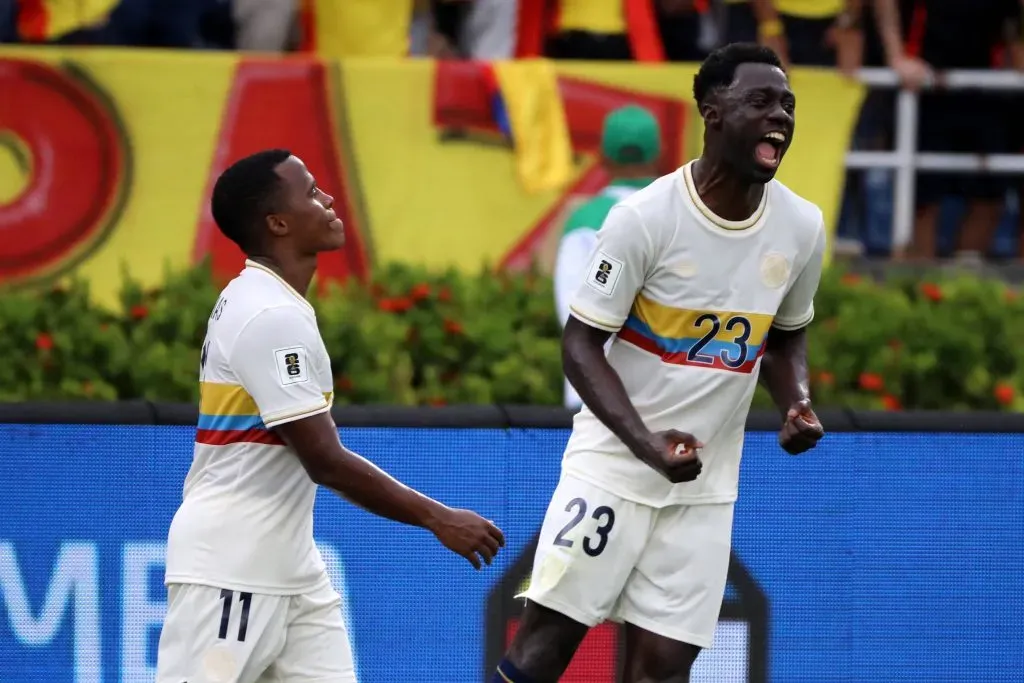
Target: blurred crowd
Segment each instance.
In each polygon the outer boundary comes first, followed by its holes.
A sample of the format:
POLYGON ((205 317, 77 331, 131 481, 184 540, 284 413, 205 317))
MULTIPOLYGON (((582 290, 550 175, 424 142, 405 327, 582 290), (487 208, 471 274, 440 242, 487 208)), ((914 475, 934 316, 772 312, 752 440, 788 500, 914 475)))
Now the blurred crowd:
MULTIPOLYGON (((373 55, 375 31, 403 13, 404 54, 449 59, 500 59, 541 56, 563 59, 659 61, 697 61, 721 43, 756 40, 774 48, 789 65, 838 68, 852 77, 859 67, 891 67, 906 87, 917 89, 934 81, 935 74, 950 69, 1024 69, 1024 0, 0 0, 0 42, 283 51, 335 48, 331 54, 373 55), (345 29, 346 46, 314 46, 312 21, 363 22, 345 29), (329 2, 337 3, 330 18, 315 12, 329 2)), ((849 173, 838 244, 869 255, 922 259, 961 254, 1004 259, 1024 258, 1019 201, 1024 175, 918 172, 913 238, 908 248, 891 252, 893 177, 888 169, 849 173)), ((920 151, 988 153, 1024 152, 1024 92, 930 90, 922 95, 917 144, 920 151)), ((872 91, 864 105, 852 145, 857 150, 892 150, 894 135, 894 92, 881 89, 872 91)))

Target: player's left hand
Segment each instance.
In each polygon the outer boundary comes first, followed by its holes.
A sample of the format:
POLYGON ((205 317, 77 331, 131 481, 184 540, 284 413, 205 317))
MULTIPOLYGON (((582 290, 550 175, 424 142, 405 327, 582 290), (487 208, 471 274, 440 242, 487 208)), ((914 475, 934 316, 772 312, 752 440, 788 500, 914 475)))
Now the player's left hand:
POLYGON ((809 400, 802 400, 792 405, 788 411, 784 424, 779 434, 779 444, 787 452, 794 455, 802 453, 813 448, 825 433, 819 420, 812 409, 809 400))
POLYGON ((444 546, 467 559, 477 570, 481 569, 482 562, 490 565, 494 557, 505 544, 504 535, 494 524, 469 510, 447 508, 429 525, 430 529, 444 546))

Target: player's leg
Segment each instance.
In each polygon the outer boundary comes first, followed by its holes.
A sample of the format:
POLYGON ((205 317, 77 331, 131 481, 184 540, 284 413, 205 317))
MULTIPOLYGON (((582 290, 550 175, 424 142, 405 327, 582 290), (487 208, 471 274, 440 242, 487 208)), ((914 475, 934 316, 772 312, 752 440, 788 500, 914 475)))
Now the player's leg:
POLYGON ((540 533, 529 587, 522 595, 528 599, 521 621, 509 650, 492 680, 501 683, 554 683, 566 669, 588 629, 604 621, 616 604, 623 587, 644 547, 656 510, 621 499, 615 495, 568 475, 563 475, 552 497, 540 533))
POLYGON ((626 659, 623 679, 627 683, 689 683, 692 664, 700 652, 701 648, 693 644, 671 639, 636 626, 630 623, 625 623, 626 659))
POLYGON ((725 592, 730 555, 733 506, 726 504, 667 507, 658 511, 648 543, 625 587, 619 604, 614 611, 614 620, 626 622, 627 647, 625 683, 687 683, 693 663, 701 649, 711 647, 725 592))
POLYGON ((288 612, 286 645, 269 673, 268 680, 277 683, 357 683, 350 640, 343 620, 340 597, 325 576, 324 582, 317 588, 305 594, 291 597, 288 612))
POLYGON ((168 606, 158 646, 156 683, 254 683, 272 663, 284 645, 288 597, 255 594, 189 584, 175 585, 168 587, 168 606))
POLYGON ((544 683, 555 680, 565 671, 590 627, 554 610, 528 600, 521 615, 518 628, 507 653, 492 680, 498 683, 544 683))

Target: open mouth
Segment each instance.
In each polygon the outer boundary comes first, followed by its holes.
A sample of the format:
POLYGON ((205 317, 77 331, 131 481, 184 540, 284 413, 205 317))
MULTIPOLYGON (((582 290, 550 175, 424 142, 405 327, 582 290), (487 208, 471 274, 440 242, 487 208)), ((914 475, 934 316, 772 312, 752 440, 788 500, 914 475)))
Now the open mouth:
POLYGON ((785 133, 778 131, 772 131, 761 138, 755 148, 755 155, 757 162, 766 167, 773 169, 777 168, 780 164, 786 140, 785 133))

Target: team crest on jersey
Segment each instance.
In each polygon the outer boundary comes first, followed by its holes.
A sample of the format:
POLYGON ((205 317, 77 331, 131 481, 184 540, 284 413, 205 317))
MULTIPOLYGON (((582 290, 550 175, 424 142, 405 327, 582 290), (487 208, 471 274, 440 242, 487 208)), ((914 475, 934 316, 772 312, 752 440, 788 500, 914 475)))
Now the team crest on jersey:
POLYGON ((289 385, 308 381, 308 359, 305 347, 300 346, 274 350, 275 362, 282 385, 289 385))
POLYGON ((590 287, 607 296, 612 296, 623 268, 623 262, 599 250, 596 256, 586 282, 590 287))
POLYGON ((760 269, 762 281, 765 286, 774 289, 781 287, 788 281, 790 273, 790 265, 788 260, 785 255, 777 252, 769 252, 762 259, 760 269))
POLYGON ((680 277, 685 278, 691 278, 696 276, 699 270, 696 262, 688 259, 677 262, 673 268, 674 273, 680 277))

